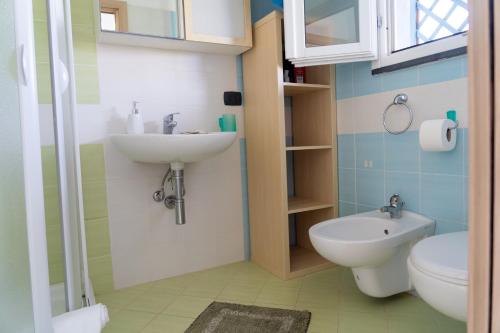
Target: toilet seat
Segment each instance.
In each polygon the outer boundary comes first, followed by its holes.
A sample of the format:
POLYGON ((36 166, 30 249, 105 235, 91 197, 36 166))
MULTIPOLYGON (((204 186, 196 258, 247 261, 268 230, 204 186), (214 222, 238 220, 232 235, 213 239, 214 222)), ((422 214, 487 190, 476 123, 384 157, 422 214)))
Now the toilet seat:
POLYGON ((444 234, 424 239, 415 245, 411 251, 410 260, 414 267, 423 273, 446 282, 454 284, 468 286, 468 278, 467 255, 468 251, 467 240, 467 232, 457 232, 455 233, 444 234))
POLYGON ((412 284, 422 299, 437 310, 446 315, 458 320, 467 321, 467 293, 468 285, 467 262, 467 232, 460 232, 435 236, 427 238, 421 241, 414 246, 408 259, 408 269, 412 284))

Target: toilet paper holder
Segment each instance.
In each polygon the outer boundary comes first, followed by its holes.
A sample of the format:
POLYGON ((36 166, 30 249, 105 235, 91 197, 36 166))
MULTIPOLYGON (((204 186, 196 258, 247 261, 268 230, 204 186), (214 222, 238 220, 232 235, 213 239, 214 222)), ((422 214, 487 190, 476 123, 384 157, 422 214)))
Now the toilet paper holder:
POLYGON ((452 121, 454 122, 454 126, 453 127, 449 127, 450 130, 457 129, 459 127, 459 123, 458 120, 454 120, 456 121, 452 121))
POLYGON ((383 125, 385 130, 389 133, 395 135, 401 134, 407 131, 410 127, 413 122, 413 110, 407 105, 408 99, 408 95, 404 93, 403 93, 396 95, 392 103, 388 105, 383 114, 383 125), (394 131, 390 129, 388 127, 386 118, 389 111, 393 106, 403 106, 408 111, 409 117, 409 121, 407 125, 406 125, 404 129, 398 131, 394 131))

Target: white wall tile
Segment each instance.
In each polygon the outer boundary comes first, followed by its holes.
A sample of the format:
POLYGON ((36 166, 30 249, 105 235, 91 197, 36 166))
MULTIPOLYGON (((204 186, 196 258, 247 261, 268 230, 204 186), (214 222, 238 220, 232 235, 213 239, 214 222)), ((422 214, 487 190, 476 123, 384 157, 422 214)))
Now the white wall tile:
MULTIPOLYGON (((209 131, 218 131, 218 117, 224 113, 236 113, 239 127, 238 139, 243 136, 243 107, 228 107, 223 105, 223 91, 237 90, 236 58, 232 56, 201 54, 98 44, 98 59, 101 105, 78 105, 80 143, 104 143, 108 196, 109 222, 115 287, 120 288, 237 261, 244 259, 243 247, 242 202, 239 142, 235 142, 228 151, 211 159, 185 166, 187 225, 176 226, 174 211, 166 209, 163 204, 152 201, 152 193, 157 190, 167 166, 135 163, 115 149, 109 139, 110 134, 125 133, 127 116, 130 112, 132 101, 137 100, 145 122, 146 132, 158 133, 162 132, 162 118, 169 113, 179 112, 177 131, 198 129, 209 131)), ((51 109, 48 105, 41 108, 42 119, 49 123, 51 109)), ((41 136, 45 145, 53 143, 52 134, 49 130, 41 136)))

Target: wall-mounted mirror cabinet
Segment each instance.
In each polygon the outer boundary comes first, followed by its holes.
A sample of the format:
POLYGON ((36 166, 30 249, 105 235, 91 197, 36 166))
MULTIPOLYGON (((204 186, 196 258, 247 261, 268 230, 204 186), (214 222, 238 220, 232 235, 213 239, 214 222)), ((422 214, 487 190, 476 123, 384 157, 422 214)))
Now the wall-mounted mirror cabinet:
POLYGON ((215 53, 240 54, 252 47, 252 40, 250 6, 250 0, 103 0, 96 0, 96 16, 98 40, 103 43, 122 44, 127 45, 215 53))
POLYGON ((183 26, 182 1, 176 0, 99 0, 100 4, 100 23, 102 31, 108 31, 160 37, 182 39, 184 30, 183 26))

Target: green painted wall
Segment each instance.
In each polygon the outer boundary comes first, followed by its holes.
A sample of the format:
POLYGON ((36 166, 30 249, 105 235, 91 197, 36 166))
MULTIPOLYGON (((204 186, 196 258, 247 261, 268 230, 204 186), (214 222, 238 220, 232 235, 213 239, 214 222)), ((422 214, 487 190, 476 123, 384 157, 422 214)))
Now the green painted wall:
MULTIPOLYGON (((94 24, 93 0, 71 0, 72 12, 73 40, 74 45, 75 63, 75 69, 77 92, 77 102, 80 104, 100 104, 96 43, 94 24)), ((34 0, 34 17, 38 87, 39 103, 44 104, 51 104, 50 78, 48 37, 45 0, 34 0)))
MULTIPOLYGON (((112 271, 112 266, 108 219, 108 213, 105 174, 104 149, 102 144, 86 144, 81 146, 81 160, 83 191, 84 211, 88 258, 90 275, 96 295, 114 290, 112 271)), ((45 207, 46 215, 47 234, 50 280, 51 284, 64 282, 64 278, 60 224, 55 157, 55 146, 43 146, 42 151, 45 207)))

